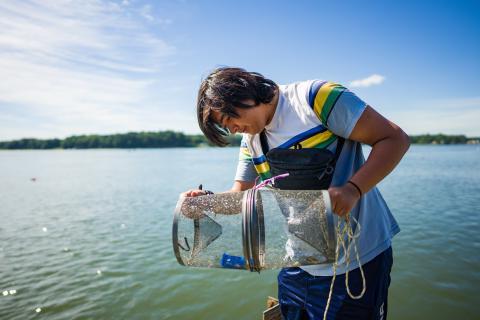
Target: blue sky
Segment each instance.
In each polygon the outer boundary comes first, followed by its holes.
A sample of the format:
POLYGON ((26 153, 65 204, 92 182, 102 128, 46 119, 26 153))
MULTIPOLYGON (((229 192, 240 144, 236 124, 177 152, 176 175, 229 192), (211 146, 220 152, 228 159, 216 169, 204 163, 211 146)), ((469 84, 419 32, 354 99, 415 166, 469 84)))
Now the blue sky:
POLYGON ((316 78, 330 80, 344 84, 384 115, 401 126, 409 134, 436 133, 480 135, 480 2, 476 1, 328 1, 134 1, 49 1, 6 1, 0 1, 0 140, 28 137, 48 138, 91 133, 118 133, 132 131, 176 130, 191 133, 199 133, 195 112, 196 91, 202 78, 218 65, 240 66, 263 74, 280 84, 316 78))

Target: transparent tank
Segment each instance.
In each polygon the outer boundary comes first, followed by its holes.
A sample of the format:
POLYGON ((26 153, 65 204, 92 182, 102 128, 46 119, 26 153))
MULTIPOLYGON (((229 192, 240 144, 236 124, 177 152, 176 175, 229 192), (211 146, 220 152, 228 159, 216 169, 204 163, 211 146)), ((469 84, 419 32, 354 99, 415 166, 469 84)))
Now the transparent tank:
POLYGON ((173 248, 179 263, 187 266, 243 269, 253 271, 333 262, 335 257, 336 238, 334 225, 337 221, 331 211, 329 193, 324 190, 281 190, 270 188, 264 188, 257 190, 180 198, 176 207, 173 225, 173 248))

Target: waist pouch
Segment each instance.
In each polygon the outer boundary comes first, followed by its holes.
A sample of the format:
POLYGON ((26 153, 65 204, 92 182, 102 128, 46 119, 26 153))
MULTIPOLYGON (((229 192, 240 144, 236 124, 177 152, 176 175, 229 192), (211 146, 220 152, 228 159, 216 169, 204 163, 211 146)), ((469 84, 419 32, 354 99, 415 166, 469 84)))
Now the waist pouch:
POLYGON ((315 190, 328 189, 331 183, 333 175, 335 163, 335 154, 327 149, 318 149, 314 148, 304 149, 286 149, 274 148, 267 153, 266 157, 269 164, 272 177, 280 174, 289 173, 289 176, 281 179, 275 180, 274 186, 280 189, 291 190, 315 190))

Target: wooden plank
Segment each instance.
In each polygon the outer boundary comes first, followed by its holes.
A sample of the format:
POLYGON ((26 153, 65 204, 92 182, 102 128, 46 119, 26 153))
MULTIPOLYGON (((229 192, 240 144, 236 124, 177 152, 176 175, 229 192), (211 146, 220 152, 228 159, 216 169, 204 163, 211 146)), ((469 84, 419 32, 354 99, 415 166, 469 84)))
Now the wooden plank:
POLYGON ((278 299, 272 297, 268 297, 267 300, 267 308, 263 313, 263 320, 280 320, 282 319, 280 307, 278 300, 278 299))

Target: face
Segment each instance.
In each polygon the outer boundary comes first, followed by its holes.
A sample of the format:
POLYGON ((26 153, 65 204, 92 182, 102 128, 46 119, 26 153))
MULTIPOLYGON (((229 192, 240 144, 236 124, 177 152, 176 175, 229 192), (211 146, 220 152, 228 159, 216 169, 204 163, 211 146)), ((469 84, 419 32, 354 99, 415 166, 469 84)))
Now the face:
POLYGON ((257 134, 263 131, 267 121, 268 117, 268 105, 264 104, 258 104, 260 105, 251 108, 245 109, 237 108, 236 110, 239 116, 238 118, 230 117, 221 113, 217 111, 212 110, 212 116, 214 121, 221 126, 225 128, 228 128, 231 133, 242 133, 257 134))

